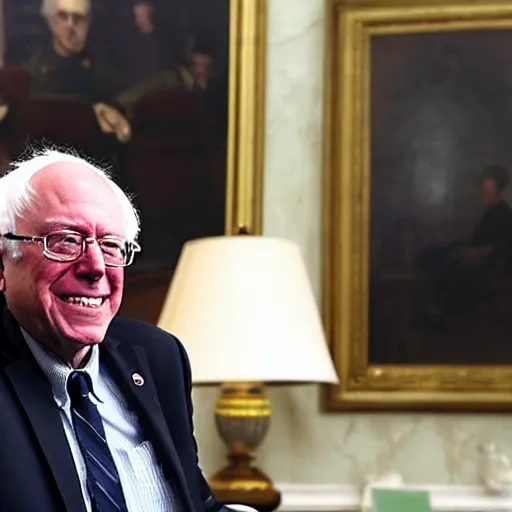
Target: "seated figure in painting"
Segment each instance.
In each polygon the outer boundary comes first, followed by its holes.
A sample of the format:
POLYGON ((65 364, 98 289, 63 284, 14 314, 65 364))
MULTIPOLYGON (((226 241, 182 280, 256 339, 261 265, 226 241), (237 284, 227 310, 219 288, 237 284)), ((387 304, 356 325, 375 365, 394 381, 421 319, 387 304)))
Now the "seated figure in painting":
POLYGON ((193 81, 193 89, 198 109, 202 113, 212 115, 226 123, 225 117, 227 111, 226 96, 225 92, 227 88, 222 79, 220 79, 217 68, 219 63, 215 59, 211 48, 213 46, 207 37, 197 36, 193 43, 191 61, 191 70, 193 81))
POLYGON ((174 47, 184 45, 187 38, 185 34, 179 45, 174 39, 178 36, 173 33, 175 27, 169 22, 167 9, 164 4, 150 0, 124 0, 119 3, 114 2, 106 3, 104 10, 95 20, 98 33, 102 33, 102 41, 100 45, 107 58, 108 65, 124 82, 123 91, 115 97, 116 103, 129 118, 134 117, 141 101, 149 97, 165 95, 173 97, 176 91, 178 96, 182 96, 184 92, 191 92, 194 84, 192 75, 184 52, 174 47))
POLYGON ((424 256, 423 263, 433 274, 437 301, 443 313, 469 313, 488 296, 488 282, 491 277, 512 274, 512 209, 505 200, 502 194, 509 184, 510 179, 508 170, 502 166, 494 165, 484 169, 478 180, 481 200, 485 210, 474 230, 471 239, 467 242, 456 242, 443 246, 431 248, 424 256))
POLYGON ((166 58, 163 40, 167 36, 165 28, 161 26, 160 19, 162 15, 150 0, 125 0, 119 4, 112 2, 105 12, 104 17, 99 24, 103 26, 110 23, 115 19, 116 27, 114 38, 111 33, 107 44, 110 63, 127 82, 130 87, 134 87, 142 83, 153 79, 167 69, 171 67, 166 58))
POLYGON ((29 67, 32 75, 31 92, 33 97, 69 96, 91 103, 98 122, 104 133, 113 133, 121 143, 129 140, 131 133, 130 124, 115 102, 115 96, 123 90, 124 86, 121 79, 115 76, 87 46, 87 39, 90 23, 90 4, 88 0, 43 0, 42 13, 46 20, 51 32, 51 44, 42 48, 32 57, 29 67))
POLYGON ((484 213, 474 230, 471 246, 459 252, 458 257, 469 263, 474 262, 488 265, 501 270, 510 270, 512 265, 512 209, 503 197, 502 193, 508 187, 510 179, 508 170, 500 166, 491 166, 484 170, 479 181, 481 199, 485 209, 484 213))

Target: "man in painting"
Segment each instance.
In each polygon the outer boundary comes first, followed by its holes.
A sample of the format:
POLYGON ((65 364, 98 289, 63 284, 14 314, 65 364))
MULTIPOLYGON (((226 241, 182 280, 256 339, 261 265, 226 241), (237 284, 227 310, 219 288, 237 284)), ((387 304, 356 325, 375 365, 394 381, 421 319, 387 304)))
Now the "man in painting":
POLYGON ((98 122, 104 133, 113 133, 119 141, 126 142, 131 136, 130 124, 117 107, 114 98, 124 87, 123 82, 110 71, 87 46, 87 39, 90 25, 91 9, 89 0, 43 0, 42 13, 51 31, 51 44, 41 49, 32 59, 29 66, 32 74, 31 94, 36 97, 61 95, 75 97, 91 103, 98 122))
POLYGON ((467 264, 482 264, 504 269, 509 269, 512 262, 512 210, 503 197, 503 192, 509 184, 509 174, 506 168, 496 165, 485 168, 478 180, 481 201, 485 209, 484 213, 474 230, 470 246, 459 250, 456 255, 457 259, 467 264))
POLYGON ((434 248, 426 256, 425 261, 433 272, 437 301, 443 313, 471 313, 488 295, 488 281, 492 276, 508 274, 512 274, 512 209, 503 198, 503 192, 509 184, 510 179, 508 170, 497 164, 484 169, 478 180, 481 201, 484 207, 484 212, 473 232, 471 239, 468 243, 454 243, 447 246, 434 248))
POLYGON ((205 45, 197 44, 196 42, 192 56, 192 74, 194 82, 194 90, 200 111, 208 111, 208 106, 209 92, 211 87, 212 71, 213 58, 210 51, 205 45))
POLYGON ((200 34, 195 37, 192 48, 191 63, 191 73, 193 80, 193 88, 196 101, 196 105, 199 112, 216 120, 224 131, 227 121, 226 115, 227 111, 227 97, 226 92, 228 88, 222 76, 218 69, 219 64, 214 57, 214 46, 212 38, 205 35, 200 34))
POLYGON ((105 37, 109 65, 123 80, 127 87, 116 97, 116 101, 129 116, 134 112, 140 100, 155 92, 159 95, 164 91, 188 91, 192 89, 193 79, 184 59, 177 59, 177 44, 172 21, 166 8, 166 2, 158 2, 154 0, 111 0, 107 4, 102 16, 94 19, 101 32, 108 32, 105 37), (115 26, 114 30, 104 28, 115 26))
POLYGON ((129 0, 118 3, 113 3, 110 7, 109 16, 111 20, 115 19, 116 27, 115 37, 111 37, 111 61, 116 70, 126 79, 130 87, 151 79, 158 75, 165 67, 163 63, 160 32, 155 23, 155 18, 158 14, 153 4, 148 0, 129 0))

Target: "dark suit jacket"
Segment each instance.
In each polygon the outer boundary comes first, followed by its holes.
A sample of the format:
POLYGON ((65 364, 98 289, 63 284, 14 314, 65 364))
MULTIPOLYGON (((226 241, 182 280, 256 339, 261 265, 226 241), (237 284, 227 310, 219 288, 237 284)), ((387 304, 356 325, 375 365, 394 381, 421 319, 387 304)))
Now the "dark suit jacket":
POLYGON ((62 96, 78 99, 89 103, 104 102, 116 106, 115 97, 130 85, 129 81, 118 75, 97 55, 88 49, 84 49, 82 53, 68 58, 59 56, 51 46, 46 46, 34 55, 29 63, 28 68, 32 76, 30 93, 34 98, 62 96))
MULTIPOLYGON (((50 384, 29 351, 18 325, 10 313, 6 309, 0 317, 0 510, 7 512, 55 512, 60 511, 85 512, 79 481, 50 384)), ((166 476, 185 512, 213 512, 226 509, 216 502, 198 466, 196 443, 193 434, 192 417, 190 365, 183 347, 177 339, 153 326, 138 321, 118 318, 113 321, 100 350, 101 364, 106 364, 131 407, 136 411, 147 438, 152 441, 166 476), (134 372, 141 374, 145 381, 143 386, 136 386, 131 379, 134 372)))

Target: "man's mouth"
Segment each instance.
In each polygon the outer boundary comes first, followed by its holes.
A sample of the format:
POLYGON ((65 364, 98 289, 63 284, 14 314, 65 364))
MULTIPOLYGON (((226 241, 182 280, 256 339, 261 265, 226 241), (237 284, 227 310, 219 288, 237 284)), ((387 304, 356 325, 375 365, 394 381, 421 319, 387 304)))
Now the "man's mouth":
POLYGON ((67 303, 86 308, 100 308, 107 298, 108 297, 97 297, 75 296, 59 296, 59 299, 67 303))

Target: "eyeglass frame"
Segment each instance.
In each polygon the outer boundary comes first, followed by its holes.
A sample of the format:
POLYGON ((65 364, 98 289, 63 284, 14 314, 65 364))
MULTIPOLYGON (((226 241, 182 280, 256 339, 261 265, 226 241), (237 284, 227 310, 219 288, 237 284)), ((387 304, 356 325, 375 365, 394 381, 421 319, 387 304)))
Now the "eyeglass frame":
POLYGON ((8 240, 15 241, 41 244, 43 247, 43 255, 49 260, 58 262, 67 263, 73 262, 79 259, 84 253, 87 245, 96 242, 101 249, 99 242, 103 240, 115 240, 128 243, 131 249, 129 263, 119 265, 107 263, 104 258, 105 267, 122 268, 130 266, 133 262, 137 252, 141 252, 141 246, 136 242, 123 239, 113 235, 108 235, 100 238, 94 237, 87 237, 82 233, 72 230, 64 229, 51 232, 44 236, 36 236, 18 235, 9 232, 1 235, 0 236, 8 240), (77 256, 70 259, 63 256, 61 257, 49 251, 47 237, 59 234, 70 234, 80 236, 82 241, 80 252, 77 256))

